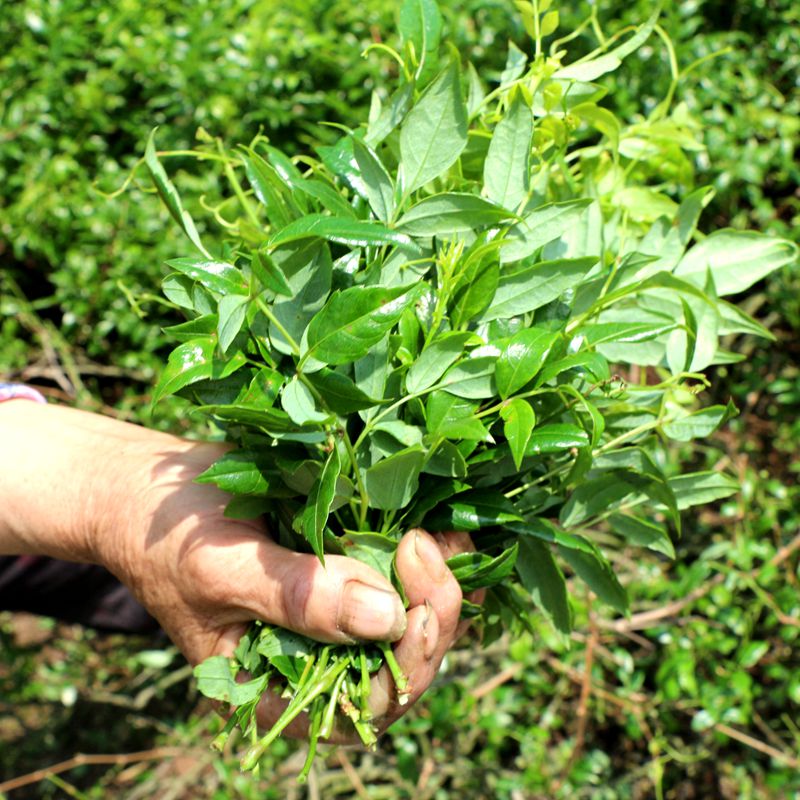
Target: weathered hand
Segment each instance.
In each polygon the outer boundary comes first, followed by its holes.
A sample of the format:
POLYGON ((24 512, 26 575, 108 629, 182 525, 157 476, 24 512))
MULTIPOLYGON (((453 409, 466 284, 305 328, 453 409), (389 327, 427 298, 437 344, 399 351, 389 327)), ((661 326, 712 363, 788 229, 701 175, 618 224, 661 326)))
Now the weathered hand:
MULTIPOLYGON (((431 535, 413 530, 400 542, 396 566, 410 604, 406 613, 391 583, 365 564, 343 556, 327 556, 324 569, 315 556, 291 552, 273 543, 260 523, 228 519, 222 514, 229 497, 213 486, 194 483, 193 479, 225 452, 223 445, 193 442, 90 413, 20 401, 5 403, 0 418, 4 438, 18 455, 12 469, 8 463, 0 473, 4 504, 0 512, 0 552, 44 554, 66 559, 102 563, 133 591, 193 665, 215 654, 230 655, 251 619, 260 619, 324 641, 344 643, 370 639, 396 642, 396 656, 408 679, 412 702, 428 687, 457 632, 462 592, 441 557, 472 546, 464 534, 431 535)), ((372 704, 375 716, 384 727, 402 713, 388 672, 382 671, 373 678, 372 704)), ((282 701, 270 694, 260 708, 260 722, 268 726, 278 714, 282 701)), ((302 720, 296 721, 292 733, 303 735, 302 720)))

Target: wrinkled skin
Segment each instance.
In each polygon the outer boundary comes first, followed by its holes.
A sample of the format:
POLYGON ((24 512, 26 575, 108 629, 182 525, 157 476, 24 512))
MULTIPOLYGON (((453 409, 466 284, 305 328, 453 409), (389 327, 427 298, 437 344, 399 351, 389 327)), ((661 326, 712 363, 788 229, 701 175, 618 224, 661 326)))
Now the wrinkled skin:
MULTIPOLYGON (((314 556, 291 552, 272 542, 261 522, 233 520, 222 515, 229 496, 211 485, 196 484, 192 480, 225 452, 224 445, 192 442, 94 414, 17 400, 0 404, 0 436, 21 455, 13 469, 0 467, 0 491, 6 512, 0 511, 0 553, 34 553, 103 564, 130 588, 193 665, 215 654, 230 655, 249 622, 258 618, 325 642, 344 643, 367 640, 394 641, 397 660, 409 679, 412 703, 429 687, 448 648, 459 634, 460 588, 445 564, 445 557, 472 548, 468 535, 456 533, 431 535, 421 530, 410 531, 399 543, 396 568, 410 605, 406 611, 391 584, 369 566, 348 557, 328 556, 324 568, 314 556)), ((372 706, 378 727, 385 728, 411 705, 399 706, 387 668, 373 677, 372 706)), ((259 707, 259 723, 268 728, 286 704, 270 692, 259 707)), ((286 733, 303 736, 306 721, 300 716, 286 733)), ((351 742, 352 736, 336 732, 334 739, 351 742)))

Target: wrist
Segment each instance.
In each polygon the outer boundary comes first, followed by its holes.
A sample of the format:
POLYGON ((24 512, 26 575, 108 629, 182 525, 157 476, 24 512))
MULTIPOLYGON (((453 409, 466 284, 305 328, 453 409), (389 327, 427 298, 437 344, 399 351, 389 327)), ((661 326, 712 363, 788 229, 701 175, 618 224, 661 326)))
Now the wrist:
MULTIPOLYGON (((0 404, 0 439, 3 443, 4 456, 0 462, 0 553, 45 555, 67 560, 108 563, 115 549, 121 547, 122 524, 127 514, 127 463, 135 460, 144 429, 98 415, 53 405, 41 405, 24 400, 12 400, 0 404)), ((157 434, 171 441, 173 437, 157 434)))

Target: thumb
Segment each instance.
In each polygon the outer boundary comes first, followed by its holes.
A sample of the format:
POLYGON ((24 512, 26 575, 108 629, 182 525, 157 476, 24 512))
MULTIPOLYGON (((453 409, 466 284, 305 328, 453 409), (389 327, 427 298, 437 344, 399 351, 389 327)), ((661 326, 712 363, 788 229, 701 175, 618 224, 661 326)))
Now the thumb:
POLYGON ((349 643, 361 639, 397 641, 406 629, 406 616, 401 599, 388 580, 366 564, 345 556, 327 555, 324 567, 316 556, 292 552, 267 539, 259 539, 254 559, 249 559, 250 573, 243 585, 248 588, 238 604, 250 620, 254 617, 324 642, 349 643))

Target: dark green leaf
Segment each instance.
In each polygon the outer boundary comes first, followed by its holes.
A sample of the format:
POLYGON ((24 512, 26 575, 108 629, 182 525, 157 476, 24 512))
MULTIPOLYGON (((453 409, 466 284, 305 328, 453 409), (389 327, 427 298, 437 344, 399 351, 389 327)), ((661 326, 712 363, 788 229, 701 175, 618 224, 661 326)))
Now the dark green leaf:
POLYGON ((554 344, 558 338, 558 334, 543 329, 529 328, 522 330, 513 336, 497 360, 495 376, 500 396, 505 399, 529 383, 543 367, 554 344))
POLYGON ((315 483, 303 514, 303 534, 306 539, 319 559, 324 565, 323 532, 325 528, 336 491, 336 483, 341 471, 341 464, 337 448, 333 446, 318 478, 315 483))
POLYGON ((638 546, 642 546, 665 555, 671 558, 675 558, 675 550, 665 526, 650 519, 645 519, 625 514, 615 513, 610 516, 608 521, 611 528, 614 532, 624 537, 627 542, 638 546))
POLYGON ((597 551, 592 553, 580 550, 559 546, 558 553, 599 598, 622 614, 627 614, 629 605, 627 594, 619 582, 607 560, 597 551))
POLYGON ((309 214, 291 223, 277 233, 270 239, 269 246, 275 248, 288 243, 310 238, 318 238, 352 247, 395 245, 416 252, 417 248, 410 237, 403 233, 393 230, 378 222, 363 221, 347 217, 336 217, 317 214, 309 214))
POLYGON ((166 262, 168 266, 186 275, 212 291, 223 296, 229 294, 248 294, 248 289, 242 273, 232 264, 204 259, 178 258, 166 262))
POLYGON ((451 530, 474 531, 489 527, 504 526, 513 522, 521 522, 521 518, 511 502, 501 494, 494 492, 482 492, 477 491, 459 495, 456 499, 441 506, 432 514, 427 516, 424 524, 431 530, 451 530))
POLYGON ((266 476, 267 466, 256 451, 245 449, 239 449, 225 454, 194 480, 198 483, 210 483, 214 484, 224 491, 234 494, 242 494, 249 495, 266 494, 269 488, 269 483, 266 476))
POLYGON ((427 429, 430 433, 435 434, 451 439, 460 439, 480 441, 493 441, 488 431, 481 421, 473 415, 477 410, 477 404, 442 391, 435 391, 429 396, 426 406, 426 417, 427 429))
POLYGON ((384 223, 388 223, 392 218, 395 206, 394 197, 394 185, 386 169, 375 152, 364 142, 354 136, 352 141, 355 159, 361 172, 361 176, 366 190, 366 197, 376 217, 384 223))
POLYGON ((347 556, 355 558, 370 566, 389 580, 392 580, 392 566, 398 543, 393 539, 378 533, 366 532, 349 532, 339 539, 347 556))
POLYGON ((338 414, 347 414, 364 409, 368 409, 380 404, 383 401, 367 396, 348 376, 326 368, 308 375, 308 379, 321 395, 327 407, 332 411, 338 414))
POLYGON ((241 329, 244 322, 247 309, 248 297, 241 295, 227 295, 220 300, 218 307, 219 320, 218 325, 218 339, 221 352, 225 354, 241 329))
POLYGON ((183 387, 204 379, 219 379, 230 375, 246 363, 245 357, 240 353, 235 354, 227 360, 215 360, 216 339, 201 337, 181 344, 170 353, 167 364, 153 393, 153 404, 165 396, 176 392, 183 387))
POLYGON ((583 448, 589 445, 589 436, 583 429, 571 424, 549 424, 535 429, 531 436, 526 451, 526 455, 530 456, 557 452, 574 448, 583 448))
POLYGON ((519 549, 515 567, 521 582, 537 606, 550 618, 557 630, 567 635, 571 630, 572 617, 568 601, 565 579, 550 550, 545 544, 530 538, 521 538, 518 543, 519 549))
POLYGON ((203 246, 193 221, 188 212, 184 209, 176 188, 167 175, 157 156, 154 138, 157 129, 153 129, 148 138, 145 151, 145 163, 158 192, 168 210, 190 240, 207 259, 212 258, 203 246))
POLYGON ((450 366, 458 359, 463 352, 465 343, 475 336, 468 332, 447 332, 436 337, 431 344, 423 350, 421 354, 411 366, 406 376, 406 388, 409 393, 417 393, 423 391, 436 383, 450 366))
POLYGON ((406 307, 415 299, 415 293, 404 286, 391 289, 379 287, 353 287, 333 296, 311 321, 307 333, 307 349, 303 360, 311 357, 333 365, 352 362, 366 355, 372 346, 378 343, 398 321, 406 307))
POLYGON ((236 706, 244 705, 257 699, 266 688, 267 683, 263 676, 244 683, 237 683, 230 659, 224 656, 213 656, 198 664, 194 669, 194 675, 197 681, 198 690, 206 697, 236 706))
POLYGON ((251 263, 251 269, 253 273, 263 287, 277 294, 289 297, 293 296, 293 291, 281 269, 265 250, 253 252, 251 263))
POLYGON ((370 507, 384 510, 399 509, 409 504, 417 490, 419 474, 424 463, 424 454, 420 446, 406 449, 380 461, 365 471, 364 481, 369 499, 370 507))
POLYGON ((468 593, 478 589, 490 587, 503 581, 513 572, 518 554, 518 544, 516 542, 497 556, 493 557, 484 553, 472 552, 460 553, 447 560, 447 565, 460 585, 463 592, 468 593))
POLYGON ((243 149, 239 154, 245 168, 245 172, 257 198, 264 205, 269 221, 275 230, 281 229, 290 223, 295 217, 288 202, 289 192, 285 181, 272 165, 251 149, 243 149))
POLYGON ((532 434, 536 419, 534 410, 528 402, 521 398, 514 398, 506 403, 500 410, 500 415, 504 422, 504 434, 508 442, 516 468, 519 470, 523 459, 527 453, 528 445, 532 434))

